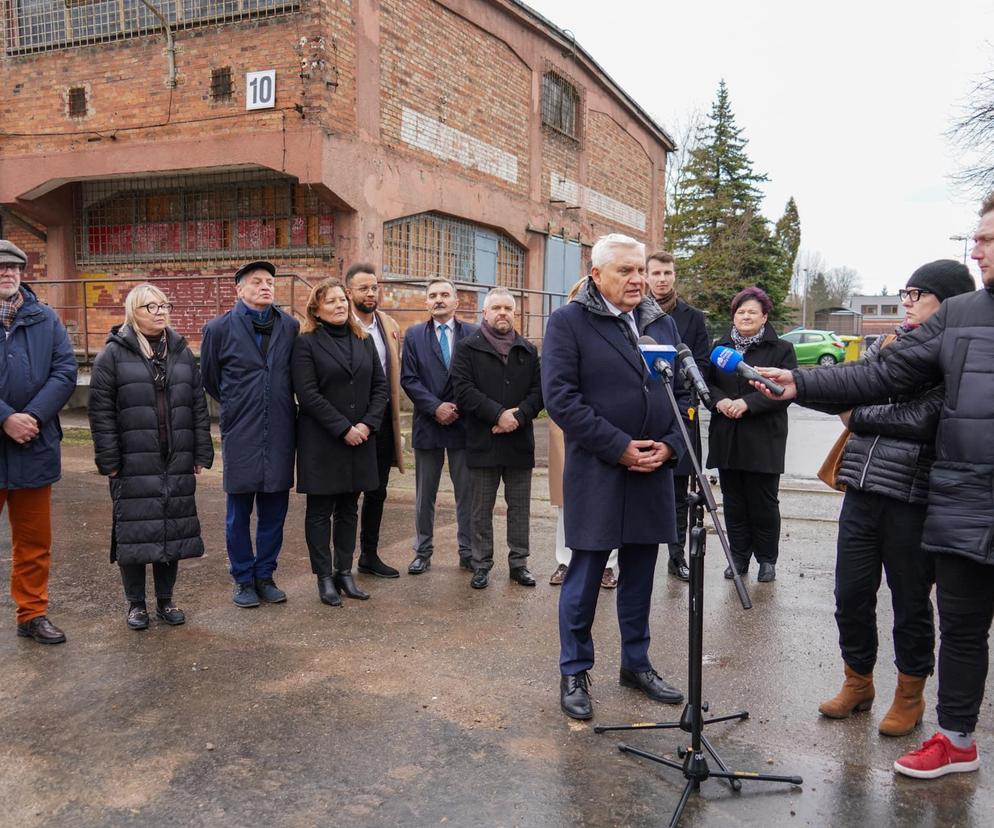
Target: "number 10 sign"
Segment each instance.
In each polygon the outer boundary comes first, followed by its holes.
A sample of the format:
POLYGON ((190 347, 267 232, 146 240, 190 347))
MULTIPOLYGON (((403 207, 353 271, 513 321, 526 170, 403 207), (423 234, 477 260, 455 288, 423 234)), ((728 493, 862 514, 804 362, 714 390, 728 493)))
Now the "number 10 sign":
POLYGON ((246 110, 251 110, 267 108, 274 108, 275 104, 276 78, 276 70, 273 69, 246 73, 246 110))

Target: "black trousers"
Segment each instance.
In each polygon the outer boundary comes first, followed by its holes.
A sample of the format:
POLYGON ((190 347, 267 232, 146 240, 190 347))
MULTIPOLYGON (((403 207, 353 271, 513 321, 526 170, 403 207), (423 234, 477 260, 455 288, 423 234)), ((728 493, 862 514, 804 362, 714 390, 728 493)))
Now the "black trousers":
POLYGON ((673 475, 673 482, 675 498, 677 537, 677 542, 668 544, 669 557, 672 561, 685 561, 685 548, 689 518, 689 505, 688 496, 690 476, 680 475, 673 475))
POLYGON ((855 672, 866 675, 874 670, 878 646, 876 603, 883 570, 890 590, 894 615, 893 636, 896 668, 901 672, 913 676, 927 676, 933 672, 935 638, 932 606, 930 596, 934 578, 934 556, 921 548, 922 529, 926 510, 924 505, 906 503, 881 495, 848 489, 839 518, 835 580, 836 618, 843 661, 855 672))
POLYGON ((779 509, 778 490, 780 475, 776 474, 736 470, 719 469, 720 484, 723 498, 723 508, 728 538, 733 559, 741 572, 747 571, 752 556, 760 563, 776 563, 778 558, 781 520, 779 509))
MULTIPOLYGON (((121 564, 120 569, 125 595, 129 602, 138 603, 145 603, 146 583, 146 564, 121 564)), ((169 563, 152 563, 152 568, 155 593, 157 600, 168 600, 172 598, 178 572, 178 561, 173 561, 169 563)))
POLYGON ((380 429, 376 435, 377 467, 380 484, 377 489, 364 492, 360 520, 360 558, 377 556, 382 518, 389 480, 390 471, 394 458, 394 433, 389 404, 380 429))
POLYGON ((984 694, 989 658, 988 637, 994 615, 994 565, 983 564, 956 554, 937 553, 935 557, 936 591, 939 615, 940 637, 938 673, 938 698, 937 713, 940 726, 949 730, 971 733, 975 730, 984 694))
POLYGON ((351 571, 356 542, 359 492, 332 495, 307 494, 306 498, 305 521, 305 538, 308 548, 312 572, 320 577, 327 577, 339 573, 351 571), (334 543, 334 559, 331 550, 332 539, 334 543))

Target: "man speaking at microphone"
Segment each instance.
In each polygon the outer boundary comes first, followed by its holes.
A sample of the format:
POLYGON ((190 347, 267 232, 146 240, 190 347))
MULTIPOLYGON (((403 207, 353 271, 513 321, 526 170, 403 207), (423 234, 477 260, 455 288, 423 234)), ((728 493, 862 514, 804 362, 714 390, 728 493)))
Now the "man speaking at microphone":
POLYGON ((542 386, 547 410, 565 435, 564 514, 566 544, 574 553, 563 583, 559 602, 561 707, 572 719, 592 718, 589 672, 595 661, 591 632, 602 575, 611 549, 619 548, 618 618, 622 642, 620 682, 664 703, 681 704, 684 695, 660 678, 649 661, 649 612, 658 544, 676 541, 676 526, 672 468, 685 449, 662 381, 650 377, 636 344, 641 335, 652 337, 658 344, 678 345, 677 326, 644 291, 645 246, 628 236, 613 234, 599 238, 591 250, 591 274, 573 301, 551 314, 543 344, 542 386))

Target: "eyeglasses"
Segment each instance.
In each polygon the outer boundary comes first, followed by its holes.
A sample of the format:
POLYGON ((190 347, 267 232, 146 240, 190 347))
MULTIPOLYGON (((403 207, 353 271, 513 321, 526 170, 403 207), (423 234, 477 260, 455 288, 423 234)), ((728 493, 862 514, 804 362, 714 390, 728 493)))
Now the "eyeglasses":
POLYGON ((160 311, 164 313, 169 313, 173 308, 173 304, 169 303, 156 303, 149 303, 142 306, 150 315, 157 315, 160 311))
POLYGON ((902 289, 898 291, 899 298, 903 301, 909 298, 913 302, 918 302, 922 295, 933 295, 933 291, 922 289, 913 288, 911 289, 902 289))
POLYGON ((377 293, 379 289, 378 285, 374 284, 369 286, 363 287, 355 287, 351 288, 352 292, 356 293, 365 294, 373 294, 377 293))
POLYGON ((23 266, 19 264, 13 263, 8 263, 0 262, 0 272, 11 272, 19 274, 23 272, 23 266))

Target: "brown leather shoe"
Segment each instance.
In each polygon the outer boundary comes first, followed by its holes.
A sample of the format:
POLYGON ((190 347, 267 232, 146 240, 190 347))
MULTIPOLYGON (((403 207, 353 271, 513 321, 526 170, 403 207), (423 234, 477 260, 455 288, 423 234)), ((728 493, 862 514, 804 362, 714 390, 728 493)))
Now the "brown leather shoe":
POLYGON ((566 564, 559 564, 557 568, 549 579, 549 585, 558 586, 562 584, 568 568, 566 564))
POLYGON ((619 585, 612 569, 608 566, 603 572, 600 585, 604 589, 615 589, 619 585))
POLYGON ((17 636, 31 638, 39 643, 46 644, 58 644, 66 641, 66 637, 63 631, 50 622, 46 616, 41 616, 17 625, 17 636))
POLYGON ((836 719, 847 718, 851 713, 869 710, 875 697, 872 673, 864 675, 855 672, 846 664, 844 670, 846 678, 840 691, 836 696, 822 703, 818 709, 821 714, 829 718, 836 719))
POLYGON ((892 704, 879 725, 879 733, 886 736, 898 737, 907 735, 922 722, 925 707, 924 688, 927 678, 907 675, 899 672, 897 686, 892 704))

